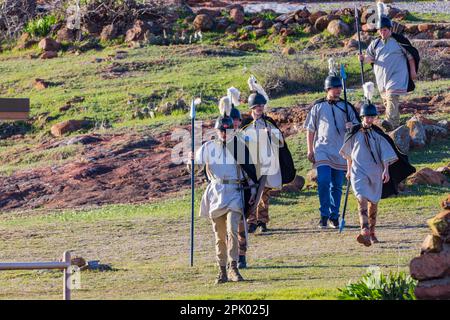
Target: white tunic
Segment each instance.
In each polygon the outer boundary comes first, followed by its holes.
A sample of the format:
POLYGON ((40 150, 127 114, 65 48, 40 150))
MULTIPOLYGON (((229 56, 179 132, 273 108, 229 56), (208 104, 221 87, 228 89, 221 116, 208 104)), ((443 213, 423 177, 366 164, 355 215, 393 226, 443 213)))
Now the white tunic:
POLYGON ((266 184, 265 187, 273 189, 282 189, 282 180, 281 169, 279 163, 279 147, 281 147, 284 142, 280 131, 269 121, 260 119, 254 121, 244 129, 244 133, 248 142, 250 152, 252 156, 252 159, 257 159, 255 165, 258 179, 263 175, 267 176, 266 184), (269 138, 267 128, 269 128, 271 133, 269 138))
POLYGON ((367 55, 373 60, 374 64, 373 68, 379 92, 383 95, 388 93, 393 94, 406 94, 408 86, 409 78, 407 63, 412 57, 393 37, 389 37, 386 41, 379 39, 374 39, 367 49, 367 55))
MULTIPOLYGON (((315 104, 311 109, 307 116, 304 126, 307 130, 315 133, 314 140, 314 152, 315 162, 313 168, 326 165, 338 170, 346 170, 346 162, 339 153, 344 141, 346 129, 347 116, 345 102, 340 101, 333 105, 327 101, 323 101, 315 104)), ((354 126, 359 123, 355 114, 352 108, 348 105, 349 118, 354 126)))
POLYGON ((363 197, 374 203, 378 203, 381 198, 383 184, 382 180, 383 166, 383 162, 391 164, 398 159, 397 155, 387 140, 372 129, 367 129, 367 136, 362 129, 346 142, 340 151, 341 155, 346 159, 350 158, 352 160, 351 173, 351 183, 355 196, 359 199, 363 197))
POLYGON ((238 166, 231 153, 220 140, 215 140, 204 143, 196 152, 195 161, 196 165, 206 165, 206 171, 210 181, 202 197, 200 209, 200 216, 209 217, 213 219, 222 216, 230 211, 242 213, 242 207, 243 201, 238 184, 224 184, 219 181, 226 180, 241 180, 245 178, 244 171, 238 166))

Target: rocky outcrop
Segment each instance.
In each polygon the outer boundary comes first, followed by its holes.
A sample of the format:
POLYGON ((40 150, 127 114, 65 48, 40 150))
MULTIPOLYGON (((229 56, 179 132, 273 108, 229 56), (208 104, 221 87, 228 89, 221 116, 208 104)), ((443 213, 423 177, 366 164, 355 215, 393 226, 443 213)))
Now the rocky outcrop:
POLYGON ((422 245, 421 250, 421 255, 413 259, 410 263, 410 273, 413 278, 419 281, 414 293, 418 299, 450 299, 450 194, 440 203, 443 211, 434 217, 428 220, 427 223, 431 230, 432 234, 427 236, 422 245))

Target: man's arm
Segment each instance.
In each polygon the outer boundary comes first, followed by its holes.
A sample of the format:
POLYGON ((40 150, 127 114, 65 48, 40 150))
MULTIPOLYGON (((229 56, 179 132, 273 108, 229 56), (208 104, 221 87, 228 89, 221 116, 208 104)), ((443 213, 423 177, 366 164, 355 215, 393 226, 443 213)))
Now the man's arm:
POLYGON ((350 179, 351 175, 351 170, 352 162, 351 158, 347 158, 347 169, 346 178, 349 179, 350 179))
POLYGON ((313 163, 315 162, 314 153, 314 142, 315 132, 308 130, 307 131, 307 156, 309 161, 313 163))

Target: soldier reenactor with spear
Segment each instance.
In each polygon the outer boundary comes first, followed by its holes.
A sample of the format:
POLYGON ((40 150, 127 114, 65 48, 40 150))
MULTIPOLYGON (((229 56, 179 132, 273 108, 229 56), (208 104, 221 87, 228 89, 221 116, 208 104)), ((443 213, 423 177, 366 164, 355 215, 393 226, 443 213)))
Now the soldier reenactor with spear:
POLYGON ((243 218, 245 208, 255 203, 257 192, 257 180, 255 166, 250 162, 248 149, 240 139, 235 139, 235 134, 233 128, 233 122, 230 116, 231 110, 231 104, 222 98, 219 105, 220 115, 216 120, 215 127, 217 136, 215 140, 205 142, 194 154, 190 153, 189 158, 195 160, 195 171, 204 167, 209 183, 202 197, 200 211, 201 216, 207 217, 211 220, 215 237, 216 257, 219 268, 219 273, 216 280, 217 285, 229 281, 240 281, 244 280, 238 269, 239 250, 238 235, 238 227, 243 218), (248 190, 248 196, 244 201, 242 189, 248 190), (249 161, 239 161, 244 158, 249 161))

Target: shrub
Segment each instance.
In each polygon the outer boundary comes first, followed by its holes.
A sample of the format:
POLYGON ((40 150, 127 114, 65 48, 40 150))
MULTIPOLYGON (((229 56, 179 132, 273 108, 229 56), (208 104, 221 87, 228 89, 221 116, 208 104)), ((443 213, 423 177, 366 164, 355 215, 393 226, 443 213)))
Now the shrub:
POLYGON ((390 273, 386 276, 380 272, 370 271, 355 283, 349 283, 344 289, 338 289, 341 293, 339 298, 349 300, 415 300, 414 290, 416 286, 416 281, 412 279, 409 275, 407 276, 404 272, 394 273, 390 273))
POLYGON ((270 96, 274 97, 286 94, 293 94, 310 90, 319 91, 323 91, 323 82, 328 74, 328 69, 326 65, 315 66, 310 63, 301 55, 286 56, 279 53, 274 53, 271 58, 256 65, 252 69, 253 73, 257 76, 262 85, 270 96))
POLYGON ((421 50, 421 59, 419 67, 418 78, 421 80, 434 80, 435 77, 447 78, 450 77, 450 57, 444 55, 444 53, 438 53, 435 51, 425 50, 421 50))
POLYGON ((57 19, 56 16, 52 15, 48 15, 28 22, 24 29, 24 32, 26 32, 35 37, 43 37, 47 36, 50 32, 53 25, 57 23, 57 19))

